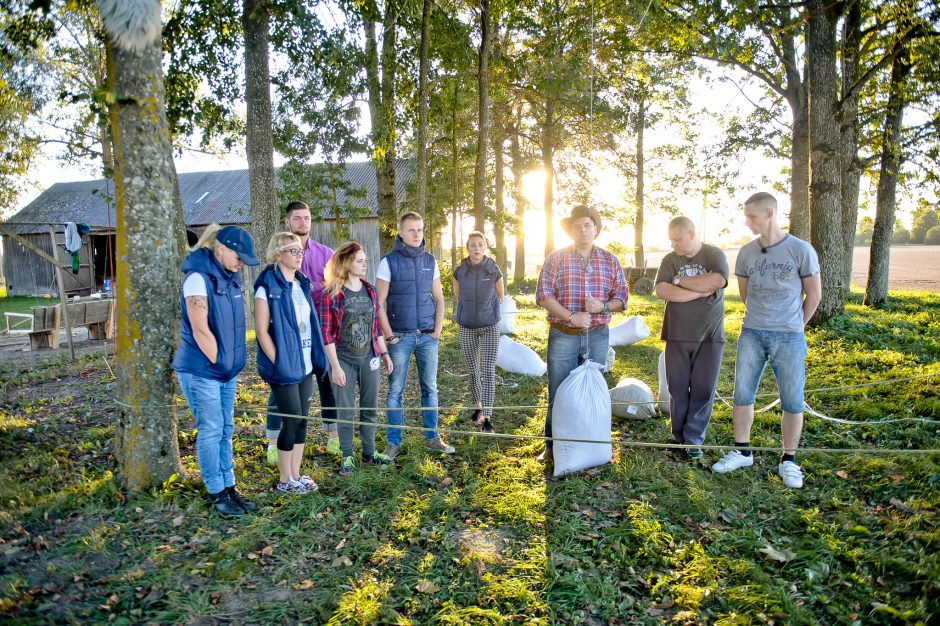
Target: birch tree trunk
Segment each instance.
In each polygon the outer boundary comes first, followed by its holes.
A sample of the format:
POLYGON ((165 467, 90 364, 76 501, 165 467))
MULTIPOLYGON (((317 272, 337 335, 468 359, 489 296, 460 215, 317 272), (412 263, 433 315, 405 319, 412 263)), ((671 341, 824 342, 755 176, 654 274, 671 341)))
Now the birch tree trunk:
POLYGON ((493 222, 495 245, 495 260, 505 278, 507 255, 505 241, 505 229, 506 219, 504 198, 505 188, 504 163, 504 150, 505 136, 502 116, 499 115, 493 129, 494 177, 494 196, 495 216, 493 222))
POLYGON ((836 23, 841 3, 832 3, 827 0, 810 0, 807 6, 808 20, 809 92, 810 144, 810 202, 812 243, 818 254, 821 268, 822 298, 812 322, 821 325, 844 311, 844 294, 842 282, 843 252, 841 203, 841 163, 839 150, 841 139, 838 124, 838 79, 836 69, 836 23))
POLYGON ((174 403, 175 380, 170 366, 178 337, 180 280, 178 240, 184 229, 178 199, 170 133, 165 113, 159 2, 139 4, 149 12, 152 32, 122 33, 120 23, 111 24, 116 2, 98 2, 108 36, 108 86, 116 101, 110 106, 114 157, 117 224, 117 332, 115 357, 118 405, 116 409, 115 450, 121 481, 131 490, 143 490, 160 484, 181 471, 174 403))
POLYGON ((251 211, 251 231, 257 246, 264 250, 271 236, 280 226, 280 214, 277 204, 276 181, 273 157, 272 115, 270 89, 269 56, 269 14, 264 0, 244 0, 242 17, 245 45, 246 150, 248 162, 251 211))
POLYGON ((553 163, 554 149, 554 130, 553 126, 554 120, 555 102, 552 98, 548 98, 545 105, 545 117, 542 138, 542 162, 545 178, 543 193, 543 208, 545 223, 545 257, 555 249, 553 225, 554 221, 553 193, 554 189, 554 167, 553 163))

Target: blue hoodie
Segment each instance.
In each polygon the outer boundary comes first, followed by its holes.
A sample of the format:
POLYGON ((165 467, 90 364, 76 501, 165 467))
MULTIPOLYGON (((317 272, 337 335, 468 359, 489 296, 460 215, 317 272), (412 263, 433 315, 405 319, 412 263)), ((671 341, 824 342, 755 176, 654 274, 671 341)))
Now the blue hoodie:
MULTIPOLYGON (((300 331, 291 294, 294 284, 287 281, 279 268, 275 265, 268 265, 256 280, 254 286, 255 292, 260 286, 265 289, 270 316, 270 324, 269 333, 276 347, 275 363, 271 362, 258 343, 257 356, 258 372, 262 379, 272 385, 290 385, 299 383, 305 378, 305 366, 300 331)), ((304 274, 298 271, 294 276, 310 307, 311 315, 307 321, 312 333, 311 360, 315 373, 326 373, 329 369, 322 338, 320 323, 310 293, 310 282, 304 274)))
POLYGON ((173 362, 173 370, 224 382, 231 380, 244 368, 246 362, 245 317, 240 275, 225 270, 218 262, 209 248, 200 248, 189 254, 183 262, 182 269, 185 275, 184 280, 194 273, 202 275, 206 281, 208 300, 208 326, 218 345, 216 363, 211 363, 197 344, 187 312, 185 300, 181 295, 181 341, 173 362))

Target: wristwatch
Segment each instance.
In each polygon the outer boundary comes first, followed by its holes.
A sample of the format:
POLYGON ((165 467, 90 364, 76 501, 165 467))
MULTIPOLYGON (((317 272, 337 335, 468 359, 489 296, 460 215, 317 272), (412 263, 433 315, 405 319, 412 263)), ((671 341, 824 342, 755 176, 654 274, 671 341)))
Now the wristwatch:
POLYGON ((610 313, 609 307, 609 303, 608 302, 604 302, 603 307, 601 313, 606 315, 610 313))
POLYGON ((677 286, 679 286, 680 285, 681 275, 678 275, 678 274, 673 278, 672 283, 677 286))

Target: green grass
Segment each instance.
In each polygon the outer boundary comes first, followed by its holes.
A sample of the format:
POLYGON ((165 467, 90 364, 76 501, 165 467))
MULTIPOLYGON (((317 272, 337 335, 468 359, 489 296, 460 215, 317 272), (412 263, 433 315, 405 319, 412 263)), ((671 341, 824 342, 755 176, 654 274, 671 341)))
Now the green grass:
MULTIPOLYGON (((185 476, 145 495, 122 492, 112 454, 113 379, 100 355, 33 368, 13 362, 0 375, 0 620, 22 623, 196 623, 203 622, 351 624, 929 624, 940 614, 940 456, 802 453, 806 489, 787 491, 776 476, 774 454, 759 454, 754 469, 721 477, 660 451, 619 447, 613 464, 558 481, 547 480, 535 459, 540 443, 451 436, 459 454, 447 459, 425 453, 415 434, 407 434, 402 455, 392 470, 366 468, 347 478, 337 477, 335 461, 324 454, 322 433, 313 434, 308 465, 321 491, 296 500, 274 496, 275 470, 264 464, 260 412, 268 393, 250 363, 239 383, 235 441, 236 471, 241 489, 260 505, 258 515, 226 521, 206 511, 196 470, 194 424, 183 409, 178 410, 185 476)), ((854 293, 844 316, 809 334, 808 389, 923 375, 940 369, 940 295, 895 291, 890 309, 871 312, 854 293)), ((825 414, 856 420, 920 417, 938 421, 848 427, 807 417, 804 447, 940 449, 940 395, 936 379, 906 383, 808 394, 808 403, 825 414)), ((662 306, 653 298, 633 297, 629 313, 643 315, 653 334, 641 344, 619 349, 608 383, 633 375, 655 385, 662 306)), ((447 323, 442 344, 439 383, 442 406, 462 406, 470 402, 454 326, 447 323)), ((519 296, 518 339, 545 355, 545 321, 530 292, 519 296)), ((545 381, 506 374, 507 387, 497 390, 498 405, 540 405, 546 400, 545 381)), ((737 298, 728 298, 727 343, 718 391, 729 398, 733 387, 734 344, 743 311, 737 298)), ((622 441, 667 442, 668 421, 660 416, 645 422, 614 422, 615 436, 622 441)), ((494 421, 500 433, 539 434, 543 410, 499 410, 494 421)), ((758 413, 753 444, 779 446, 779 412, 758 413)), ((730 410, 717 404, 707 443, 731 443, 730 410)), ((463 414, 445 410, 442 426, 467 429, 463 414)), ((419 403, 412 374, 405 403, 419 403)), ((768 375, 760 391, 774 390, 768 375)))
MULTIPOLYGON (((0 319, 2 319, 2 315, 7 312, 12 312, 30 314, 33 306, 44 306, 53 305, 59 302, 58 299, 52 299, 40 297, 20 296, 10 296, 12 297, 0 298, 0 319)), ((3 327, 5 331, 5 324, 3 327)))

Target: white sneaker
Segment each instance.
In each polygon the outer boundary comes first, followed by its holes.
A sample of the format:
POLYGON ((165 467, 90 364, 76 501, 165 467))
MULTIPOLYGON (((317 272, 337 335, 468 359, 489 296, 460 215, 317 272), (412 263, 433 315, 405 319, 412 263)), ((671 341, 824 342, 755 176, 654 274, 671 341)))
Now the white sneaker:
POLYGON ((745 456, 738 450, 732 450, 723 456, 720 460, 713 464, 711 468, 714 473, 727 473, 740 468, 752 466, 754 461, 752 455, 745 456))
POLYGON ((794 489, 799 489, 803 487, 803 474, 800 466, 791 461, 784 461, 778 465, 778 473, 786 487, 794 489))

